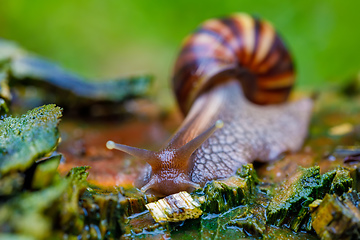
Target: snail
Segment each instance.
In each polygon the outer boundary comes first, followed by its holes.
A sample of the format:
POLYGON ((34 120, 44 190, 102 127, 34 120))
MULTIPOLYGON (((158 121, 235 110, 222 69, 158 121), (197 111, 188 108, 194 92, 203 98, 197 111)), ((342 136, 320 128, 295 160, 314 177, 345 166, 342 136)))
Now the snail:
POLYGON ((232 175, 241 165, 255 161, 273 161, 282 153, 288 151, 296 151, 300 149, 306 136, 313 103, 311 99, 307 98, 292 102, 286 102, 295 79, 294 65, 290 54, 270 23, 242 13, 225 18, 207 20, 198 29, 185 39, 183 47, 174 66, 173 86, 181 110, 186 117, 181 125, 163 149, 157 152, 127 146, 108 141, 106 146, 110 149, 117 149, 139 158, 145 159, 149 165, 146 171, 136 184, 144 192, 148 191, 161 195, 168 195, 182 191, 190 191, 203 185, 209 180, 226 178, 232 175))

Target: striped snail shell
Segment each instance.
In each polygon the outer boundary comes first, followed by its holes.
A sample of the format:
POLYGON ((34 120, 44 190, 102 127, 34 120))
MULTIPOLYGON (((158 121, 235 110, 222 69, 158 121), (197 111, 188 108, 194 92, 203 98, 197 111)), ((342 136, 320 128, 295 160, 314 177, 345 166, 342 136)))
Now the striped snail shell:
POLYGON ((252 17, 246 14, 237 14, 227 18, 207 20, 192 34, 185 39, 184 46, 175 64, 173 82, 175 93, 180 107, 186 118, 164 148, 156 152, 126 146, 109 141, 107 145, 110 149, 115 148, 146 160, 149 166, 136 184, 143 191, 150 191, 159 195, 168 195, 185 190, 189 191, 203 185, 209 180, 229 177, 243 164, 249 163, 255 160, 266 161, 274 160, 283 151, 296 151, 301 147, 306 136, 313 102, 309 99, 304 99, 294 102, 285 102, 293 85, 295 77, 293 63, 289 53, 270 23, 252 17))
POLYGON ((290 54, 270 23, 252 17, 246 14, 236 14, 228 18, 206 20, 193 34, 186 38, 183 49, 181 51, 175 65, 173 83, 177 99, 182 111, 185 113, 190 109, 192 103, 199 94, 207 88, 218 81, 222 82, 230 78, 235 78, 241 81, 245 96, 251 101, 258 104, 271 104, 285 102, 294 83, 295 77, 293 62, 290 54))

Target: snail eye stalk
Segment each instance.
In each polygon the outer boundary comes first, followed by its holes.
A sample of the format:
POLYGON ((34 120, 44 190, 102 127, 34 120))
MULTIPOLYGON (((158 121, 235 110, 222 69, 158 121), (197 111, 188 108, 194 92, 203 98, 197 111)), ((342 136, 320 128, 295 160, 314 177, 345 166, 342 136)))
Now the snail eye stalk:
POLYGON ((156 152, 151 151, 149 150, 132 147, 126 145, 120 144, 118 144, 112 141, 108 141, 105 146, 109 149, 115 149, 129 154, 137 158, 146 160, 150 165, 155 164, 156 164, 157 160, 156 159, 156 152))
POLYGON ((224 124, 225 123, 221 120, 217 120, 213 125, 198 136, 192 140, 187 143, 176 151, 178 155, 183 157, 184 158, 190 158, 191 154, 203 144, 216 130, 222 128, 224 124))

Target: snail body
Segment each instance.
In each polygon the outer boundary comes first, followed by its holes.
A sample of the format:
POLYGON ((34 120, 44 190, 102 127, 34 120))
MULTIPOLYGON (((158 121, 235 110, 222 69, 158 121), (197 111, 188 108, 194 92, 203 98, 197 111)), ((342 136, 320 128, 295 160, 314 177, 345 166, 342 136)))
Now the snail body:
POLYGON ((274 160, 281 153, 287 151, 296 151, 301 147, 306 136, 313 102, 309 99, 285 103, 295 80, 293 63, 289 53, 269 22, 256 19, 246 14, 237 14, 228 18, 208 20, 186 39, 175 65, 173 81, 174 90, 181 110, 186 116, 180 127, 169 141, 166 147, 158 152, 139 149, 111 142, 107 143, 108 148, 115 148, 146 160, 150 165, 136 184, 144 191, 151 191, 160 195, 167 195, 185 190, 189 191, 203 185, 209 180, 229 177, 243 164, 249 163, 255 160, 268 161, 274 160))

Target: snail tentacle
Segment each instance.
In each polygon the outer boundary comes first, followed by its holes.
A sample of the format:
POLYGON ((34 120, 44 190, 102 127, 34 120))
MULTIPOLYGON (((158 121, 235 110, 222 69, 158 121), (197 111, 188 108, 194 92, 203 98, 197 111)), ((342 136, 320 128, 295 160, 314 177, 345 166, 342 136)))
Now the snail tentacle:
POLYGON ((111 150, 112 149, 117 149, 117 150, 125 152, 137 158, 144 159, 151 165, 155 165, 157 163, 156 154, 157 153, 144 149, 137 148, 121 144, 115 143, 113 141, 109 141, 106 143, 106 147, 111 150))
POLYGON ((214 124, 202 133, 195 138, 190 141, 183 146, 177 149, 176 152, 178 155, 183 156, 186 160, 190 158, 194 151, 200 147, 216 130, 222 128, 224 124, 222 120, 217 120, 214 124))

